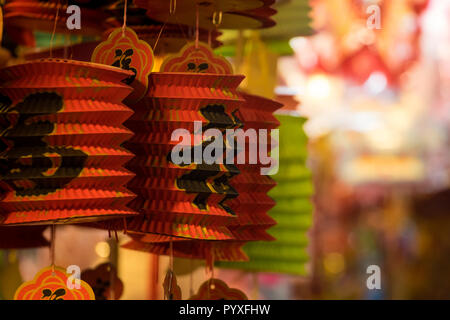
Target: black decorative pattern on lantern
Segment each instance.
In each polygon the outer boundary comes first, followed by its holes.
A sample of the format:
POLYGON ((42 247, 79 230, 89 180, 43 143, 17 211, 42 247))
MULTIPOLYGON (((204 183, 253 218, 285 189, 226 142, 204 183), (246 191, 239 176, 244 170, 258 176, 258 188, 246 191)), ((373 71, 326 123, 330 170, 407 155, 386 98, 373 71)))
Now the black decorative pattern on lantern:
POLYGON ((49 146, 45 139, 49 135, 55 130, 55 124, 45 119, 45 116, 59 112, 63 106, 63 98, 56 93, 46 92, 42 93, 34 93, 27 96, 20 102, 14 105, 7 96, 0 95, 0 179, 16 192, 18 196, 46 195, 64 187, 82 172, 87 155, 83 152, 69 147, 57 147, 49 146))
MULTIPOLYGON (((221 172, 220 168, 221 164, 205 164, 207 163, 196 164, 194 169, 187 173, 176 179, 176 186, 180 189, 192 194, 197 194, 193 201, 194 205, 201 210, 207 210, 208 199, 213 193, 225 195, 219 203, 220 207, 230 214, 235 215, 234 211, 226 204, 227 200, 238 197, 238 193, 230 184, 229 180, 240 172, 236 165, 230 164, 226 164, 224 160, 222 165, 226 168, 226 172, 221 172)), ((226 129, 231 129, 240 127, 243 124, 233 111, 231 116, 227 114, 223 105, 213 104, 206 106, 199 111, 208 122, 202 128, 204 131, 211 128, 219 129, 224 134, 226 129)), ((208 145, 214 143, 214 136, 211 140, 202 142, 202 154, 208 145)), ((187 166, 194 162, 194 153, 191 149, 191 162, 188 164, 180 164, 179 166, 187 166)), ((226 156, 226 147, 225 140, 223 140, 223 152, 222 157, 226 156)), ((171 154, 170 152, 167 159, 171 162, 171 154)))
POLYGON ((130 66, 134 52, 131 48, 124 51, 120 50, 122 49, 117 49, 115 52, 115 60, 112 66, 122 68, 120 69, 128 70, 132 71, 135 74, 121 81, 125 83, 125 84, 130 85, 135 79, 137 75, 137 71, 135 68, 131 67, 130 66))
POLYGON ((54 291, 54 292, 50 289, 43 289, 42 291, 42 295, 41 300, 47 300, 51 301, 56 300, 65 300, 62 298, 66 293, 65 289, 61 288, 54 291))
POLYGON ((192 62, 191 62, 187 64, 187 72, 202 73, 206 72, 208 70, 209 66, 209 64, 207 63, 202 63, 198 64, 198 65, 192 62))

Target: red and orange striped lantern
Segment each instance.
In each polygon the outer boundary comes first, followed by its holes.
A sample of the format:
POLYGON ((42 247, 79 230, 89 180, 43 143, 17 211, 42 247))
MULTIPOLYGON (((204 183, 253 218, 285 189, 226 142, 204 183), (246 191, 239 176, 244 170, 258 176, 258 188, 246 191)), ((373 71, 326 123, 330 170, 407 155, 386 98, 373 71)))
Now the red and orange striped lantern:
MULTIPOLYGON (((229 182, 240 173, 235 165, 197 163, 192 155, 195 144, 203 151, 210 142, 196 140, 195 131, 215 128, 224 134, 224 130, 240 127, 241 123, 235 114, 244 101, 239 96, 236 89, 244 77, 232 74, 232 66, 223 58, 214 56, 211 49, 204 44, 190 43, 178 54, 168 57, 161 67, 161 72, 152 73, 149 78, 149 89, 145 98, 130 106, 135 112, 125 125, 136 134, 124 146, 136 155, 126 166, 137 175, 127 186, 138 196, 129 204, 130 208, 139 212, 139 216, 127 219, 126 229, 134 241, 125 247, 162 254, 172 241, 176 247, 187 245, 183 250, 176 250, 181 255, 187 257, 203 257, 211 251, 210 243, 233 238, 227 226, 238 217, 229 205, 230 201, 239 195, 229 182), (188 163, 179 163, 173 160, 171 151, 182 143, 191 153, 188 163), (177 130, 184 130, 184 134, 172 140, 172 133, 177 130), (186 240, 193 239, 203 243, 197 245, 187 244, 186 240)), ((109 229, 121 229, 125 227, 119 219, 96 225, 109 229)), ((226 148, 225 142, 223 148, 224 152, 226 148)))
POLYGON ((235 167, 222 164, 194 164, 178 165, 172 162, 170 157, 172 149, 177 145, 179 141, 171 141, 172 131, 176 129, 185 129, 192 133, 194 129, 194 121, 199 121, 203 127, 221 128, 237 126, 233 113, 243 102, 235 91, 244 76, 185 73, 161 73, 151 73, 148 96, 132 107, 136 112, 125 124, 136 134, 124 145, 137 156, 127 164, 127 168, 136 173, 136 177, 128 184, 129 188, 139 196, 130 203, 131 208, 143 214, 128 221, 127 230, 142 233, 153 233, 204 240, 222 240, 231 238, 227 226, 236 216, 228 206, 227 201, 238 194, 227 182, 240 172, 235 167))
POLYGON ((20 249, 42 247, 50 245, 47 239, 42 235, 46 227, 44 226, 15 226, 13 227, 0 227, 0 249, 20 249))
POLYGON ((0 218, 3 225, 64 223, 93 221, 115 217, 129 216, 136 213, 125 205, 135 196, 124 186, 134 175, 122 166, 132 158, 132 154, 120 146, 133 134, 121 124, 132 115, 132 111, 121 102, 133 90, 121 81, 130 76, 131 72, 98 64, 56 59, 44 59, 0 69, 0 109, 2 125, 0 135, 0 178, 1 188, 7 192, 0 202, 0 218))

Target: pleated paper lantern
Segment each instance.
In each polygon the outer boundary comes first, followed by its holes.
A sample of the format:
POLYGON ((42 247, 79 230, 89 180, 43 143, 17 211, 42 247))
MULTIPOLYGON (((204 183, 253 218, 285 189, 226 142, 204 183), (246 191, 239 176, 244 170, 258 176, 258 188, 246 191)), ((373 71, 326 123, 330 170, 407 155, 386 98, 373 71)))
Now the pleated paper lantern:
POLYGON ((257 272, 269 272, 295 274, 305 274, 305 265, 308 260, 307 248, 308 242, 307 232, 311 224, 313 207, 310 198, 313 193, 313 189, 310 171, 305 167, 307 138, 302 129, 304 119, 298 117, 286 115, 277 115, 281 123, 279 136, 280 164, 278 173, 273 176, 278 185, 270 191, 269 195, 276 201, 276 206, 268 213, 278 224, 267 231, 278 240, 271 242, 251 242, 246 244, 243 249, 250 259, 247 263, 232 262, 219 262, 218 267, 238 269, 257 272))
POLYGON ((0 69, 1 138, 0 143, 0 184, 6 195, 0 200, 0 217, 2 225, 63 223, 92 221, 135 214, 125 205, 135 196, 124 186, 134 175, 122 166, 132 158, 132 154, 120 146, 133 135, 122 124, 133 112, 121 102, 132 90, 121 81, 130 76, 131 72, 103 65, 67 60, 45 59, 0 69))

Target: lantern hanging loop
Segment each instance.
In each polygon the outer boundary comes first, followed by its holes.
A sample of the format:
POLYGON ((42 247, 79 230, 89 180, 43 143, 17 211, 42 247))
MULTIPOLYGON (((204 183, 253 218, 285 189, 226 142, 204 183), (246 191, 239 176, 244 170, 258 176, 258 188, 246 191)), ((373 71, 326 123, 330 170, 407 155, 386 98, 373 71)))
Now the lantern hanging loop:
POLYGON ((220 25, 221 25, 223 16, 223 12, 221 11, 215 11, 213 14, 212 18, 212 22, 217 29, 220 25))
POLYGON ((169 7, 169 13, 170 15, 174 15, 176 11, 176 7, 177 3, 176 0, 170 0, 169 7))

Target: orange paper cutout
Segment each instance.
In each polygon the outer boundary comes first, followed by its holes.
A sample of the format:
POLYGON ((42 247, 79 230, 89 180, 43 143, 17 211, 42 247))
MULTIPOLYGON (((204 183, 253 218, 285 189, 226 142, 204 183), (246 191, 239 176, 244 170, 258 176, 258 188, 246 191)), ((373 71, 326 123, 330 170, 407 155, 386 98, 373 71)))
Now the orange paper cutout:
POLYGON ((195 43, 189 43, 183 47, 179 53, 172 55, 165 59, 160 69, 160 72, 180 72, 197 73, 220 74, 233 74, 233 68, 226 58, 214 54, 213 50, 206 44, 199 42, 197 48, 195 43))
POLYGON ((122 27, 113 31, 109 36, 107 40, 99 44, 95 49, 90 61, 118 67, 127 70, 131 70, 134 74, 129 78, 124 80, 125 83, 133 87, 134 91, 124 100, 128 103, 133 103, 138 101, 146 94, 148 87, 148 77, 153 69, 154 59, 153 51, 149 44, 139 38, 132 28, 126 28, 123 32, 122 27))
POLYGON ((14 300, 95 300, 95 296, 91 287, 85 282, 80 280, 80 288, 76 289, 75 283, 73 281, 74 289, 70 289, 67 284, 70 275, 66 274, 65 270, 59 267, 53 267, 49 266, 38 272, 33 280, 22 284, 15 292, 14 300))
POLYGON ((241 291, 237 289, 231 288, 224 282, 218 279, 209 279, 201 285, 197 294, 191 297, 189 300, 248 300, 247 296, 241 291))

